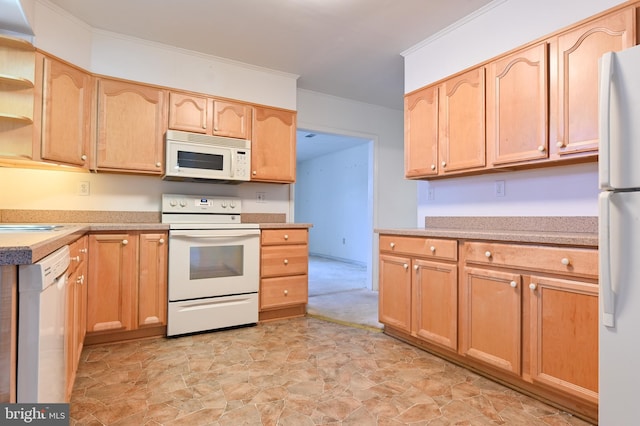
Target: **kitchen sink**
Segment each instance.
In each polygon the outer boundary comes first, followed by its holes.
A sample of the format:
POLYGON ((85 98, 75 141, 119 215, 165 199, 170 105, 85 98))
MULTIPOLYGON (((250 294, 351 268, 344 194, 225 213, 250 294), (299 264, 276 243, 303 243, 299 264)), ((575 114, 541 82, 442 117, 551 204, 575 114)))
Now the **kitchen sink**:
POLYGON ((61 225, 53 225, 31 224, 0 224, 0 233, 7 232, 37 232, 54 231, 61 227, 61 225))

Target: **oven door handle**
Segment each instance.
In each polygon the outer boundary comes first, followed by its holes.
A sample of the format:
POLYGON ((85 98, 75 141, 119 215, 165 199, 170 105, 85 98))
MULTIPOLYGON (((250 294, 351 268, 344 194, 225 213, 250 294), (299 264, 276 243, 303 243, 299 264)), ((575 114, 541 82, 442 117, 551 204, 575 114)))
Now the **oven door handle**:
POLYGON ((254 237, 259 234, 253 233, 242 233, 240 234, 228 234, 222 235, 208 234, 172 234, 171 237, 178 238, 178 237, 187 238, 212 239, 212 238, 219 239, 224 239, 244 237, 254 237))

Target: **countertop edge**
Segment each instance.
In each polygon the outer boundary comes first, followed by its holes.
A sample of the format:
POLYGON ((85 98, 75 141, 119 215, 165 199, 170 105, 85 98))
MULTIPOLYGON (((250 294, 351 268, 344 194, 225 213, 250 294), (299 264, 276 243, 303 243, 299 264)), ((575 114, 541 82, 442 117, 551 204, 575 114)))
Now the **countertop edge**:
POLYGON ((374 233, 380 234, 406 236, 431 237, 445 238, 463 240, 476 240, 502 242, 519 243, 551 244, 584 247, 598 247, 598 237, 597 233, 569 233, 547 232, 523 231, 485 230, 469 230, 438 228, 387 228, 375 228, 374 233))

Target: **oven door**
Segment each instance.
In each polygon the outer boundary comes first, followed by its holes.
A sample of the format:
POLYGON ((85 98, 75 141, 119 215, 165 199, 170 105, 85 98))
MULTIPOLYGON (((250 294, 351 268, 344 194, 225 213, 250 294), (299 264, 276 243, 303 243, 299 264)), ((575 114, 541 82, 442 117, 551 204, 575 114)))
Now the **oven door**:
POLYGON ((200 298, 253 293, 259 292, 259 229, 220 229, 218 230, 170 230, 169 235, 169 278, 168 282, 169 298, 170 302, 200 298))

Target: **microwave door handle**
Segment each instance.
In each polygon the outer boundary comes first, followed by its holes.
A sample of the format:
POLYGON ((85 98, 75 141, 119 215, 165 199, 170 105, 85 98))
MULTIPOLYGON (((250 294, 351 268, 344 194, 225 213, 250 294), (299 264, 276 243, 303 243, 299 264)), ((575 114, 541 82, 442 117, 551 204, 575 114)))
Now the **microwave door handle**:
POLYGON ((229 174, 231 178, 234 178, 235 173, 236 157, 232 150, 231 157, 231 169, 229 174))

